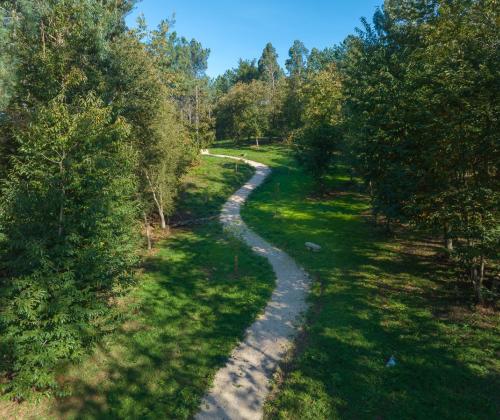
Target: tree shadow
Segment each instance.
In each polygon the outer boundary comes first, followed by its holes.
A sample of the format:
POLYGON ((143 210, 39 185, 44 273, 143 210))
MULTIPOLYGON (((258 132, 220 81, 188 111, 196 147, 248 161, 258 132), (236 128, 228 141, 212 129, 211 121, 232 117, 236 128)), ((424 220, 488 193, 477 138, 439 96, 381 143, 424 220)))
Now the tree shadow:
POLYGON ((74 376, 68 378, 73 397, 58 400, 57 411, 62 417, 89 418, 188 418, 194 414, 217 369, 223 366, 231 350, 242 336, 245 329, 265 305, 273 288, 272 271, 264 262, 252 255, 250 249, 241 249, 239 262, 240 272, 238 277, 233 276, 232 253, 219 226, 214 223, 190 233, 180 234, 148 262, 148 273, 137 297, 138 301, 120 329, 107 344, 100 344, 95 361, 99 366, 95 368, 98 377, 74 376))
POLYGON ((240 186, 251 177, 254 172, 253 168, 243 164, 240 164, 236 171, 234 162, 228 160, 217 163, 217 172, 212 174, 208 172, 212 168, 207 167, 207 171, 203 176, 203 180, 207 187, 201 187, 197 184, 188 182, 184 184, 180 192, 177 207, 175 212, 171 219, 172 224, 192 219, 208 217, 217 215, 226 199, 240 186), (217 189, 212 187, 217 185, 217 189))

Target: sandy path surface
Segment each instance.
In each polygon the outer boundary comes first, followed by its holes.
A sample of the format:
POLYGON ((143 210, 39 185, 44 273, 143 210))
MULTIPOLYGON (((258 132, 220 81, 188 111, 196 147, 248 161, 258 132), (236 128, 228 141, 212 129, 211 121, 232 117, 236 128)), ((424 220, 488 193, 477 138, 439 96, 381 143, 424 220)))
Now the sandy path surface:
POLYGON ((269 383, 280 359, 284 356, 291 343, 301 316, 307 309, 305 299, 308 291, 309 277, 287 254, 273 246, 252 231, 245 225, 240 216, 240 208, 252 191, 260 185, 271 172, 270 168, 263 164, 245 159, 222 155, 214 155, 205 150, 202 154, 218 157, 236 159, 254 167, 257 171, 246 184, 230 197, 223 207, 220 217, 221 222, 225 228, 235 232, 258 254, 268 259, 272 266, 276 275, 276 287, 264 311, 246 331, 244 340, 234 349, 226 365, 217 372, 210 391, 203 399, 200 410, 195 418, 199 420, 208 419, 261 419, 264 402, 269 392, 269 383))

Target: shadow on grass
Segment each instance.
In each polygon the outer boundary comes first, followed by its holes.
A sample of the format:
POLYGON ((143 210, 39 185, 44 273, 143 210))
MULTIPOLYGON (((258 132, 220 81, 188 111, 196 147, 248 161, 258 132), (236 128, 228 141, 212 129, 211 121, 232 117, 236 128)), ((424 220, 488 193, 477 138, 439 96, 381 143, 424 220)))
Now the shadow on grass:
POLYGON ((241 250, 239 259, 240 273, 238 277, 233 276, 232 254, 218 226, 209 226, 185 233, 178 233, 160 253, 149 262, 146 276, 122 328, 112 339, 110 346, 100 346, 97 359, 89 362, 88 369, 95 370, 95 375, 69 378, 74 397, 61 400, 57 410, 61 415, 80 418, 189 418, 195 411, 217 368, 223 365, 229 353, 248 326, 265 304, 272 290, 272 275, 268 266, 250 254, 251 250, 241 250))
MULTIPOLYGON (((235 248, 233 242, 228 240, 216 220, 189 230, 177 230, 171 238, 159 244, 158 253, 145 263, 143 274, 134 290, 126 296, 120 308, 124 320, 120 329, 101 344, 93 356, 80 365, 72 367, 64 376, 64 380, 72 392, 72 396, 59 399, 53 410, 58 417, 103 419, 122 418, 166 418, 185 419, 193 416, 217 369, 223 365, 231 351, 268 300, 274 286, 274 275, 267 261, 254 255, 250 249, 242 245, 235 248), (239 256, 238 274, 234 272, 234 254, 239 256)), ((233 162, 204 158, 202 164, 194 169, 186 180, 187 186, 181 195, 180 209, 192 217, 204 217, 217 215, 223 202, 254 172, 244 165, 236 173, 233 162)))
POLYGON ((217 215, 222 205, 225 201, 237 188, 248 180, 255 171, 249 166, 239 163, 237 169, 234 162, 227 160, 220 160, 220 158, 204 157, 204 164, 194 169, 194 180, 192 176, 187 179, 180 193, 178 207, 177 205, 176 212, 172 218, 173 223, 189 219, 208 217, 217 215))

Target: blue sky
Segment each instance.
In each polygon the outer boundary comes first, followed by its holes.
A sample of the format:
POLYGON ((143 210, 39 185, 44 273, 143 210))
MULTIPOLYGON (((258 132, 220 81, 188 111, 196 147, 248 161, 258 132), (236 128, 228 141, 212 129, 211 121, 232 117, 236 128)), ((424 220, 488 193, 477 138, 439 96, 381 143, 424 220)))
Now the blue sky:
POLYGON ((280 64, 284 64, 289 48, 295 39, 301 39, 309 49, 313 47, 322 48, 339 43, 359 25, 361 16, 371 19, 376 7, 381 5, 383 0, 256 0, 249 1, 211 0, 142 0, 127 18, 128 26, 134 26, 136 18, 140 13, 144 14, 150 27, 156 26, 161 19, 170 17, 175 13, 176 24, 175 29, 179 34, 189 38, 195 38, 211 50, 207 74, 214 77, 222 73, 228 68, 235 67, 239 58, 258 58, 267 42, 272 42, 278 52, 280 64))

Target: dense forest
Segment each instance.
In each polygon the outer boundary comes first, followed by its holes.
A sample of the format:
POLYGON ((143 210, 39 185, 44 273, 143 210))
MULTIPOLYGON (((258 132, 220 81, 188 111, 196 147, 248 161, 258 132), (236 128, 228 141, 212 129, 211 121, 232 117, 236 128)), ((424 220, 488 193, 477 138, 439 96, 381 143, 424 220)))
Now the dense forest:
POLYGON ((165 20, 151 31, 142 17, 134 28, 126 27, 125 18, 134 6, 135 0, 1 0, 0 7, 0 277, 0 393, 19 401, 40 393, 58 392, 55 366, 79 360, 117 323, 112 309, 117 297, 126 292, 151 242, 151 229, 168 229, 184 174, 198 162, 199 150, 218 140, 282 142, 289 146, 298 161, 314 178, 319 198, 325 193, 325 181, 336 166, 345 166, 369 195, 374 218, 390 232, 396 227, 421 232, 443 241, 443 255, 471 285, 470 292, 480 305, 498 299, 498 251, 500 243, 499 143, 499 9, 498 0, 386 0, 370 21, 363 19, 361 27, 337 46, 309 50, 299 39, 290 47, 284 70, 279 64, 276 50, 269 42, 258 59, 240 59, 237 66, 213 80, 205 75, 210 51, 195 39, 189 40, 174 32, 174 20, 165 20))
POLYGON ((174 205, 180 178, 195 160, 199 149, 212 139, 208 82, 205 72, 209 51, 198 42, 178 36, 172 29, 173 22, 165 21, 149 32, 143 19, 133 31, 126 28, 124 18, 134 4, 129 1, 69 1, 2 1, 1 64, 2 73, 1 158, 0 176, 2 180, 0 222, 2 274, 1 293, 1 370, 13 378, 2 388, 13 396, 24 397, 34 389, 49 389, 56 386, 51 369, 62 360, 76 360, 105 332, 110 304, 132 278, 140 256, 140 233, 145 231, 149 248, 150 225, 154 223, 165 229, 174 205))

